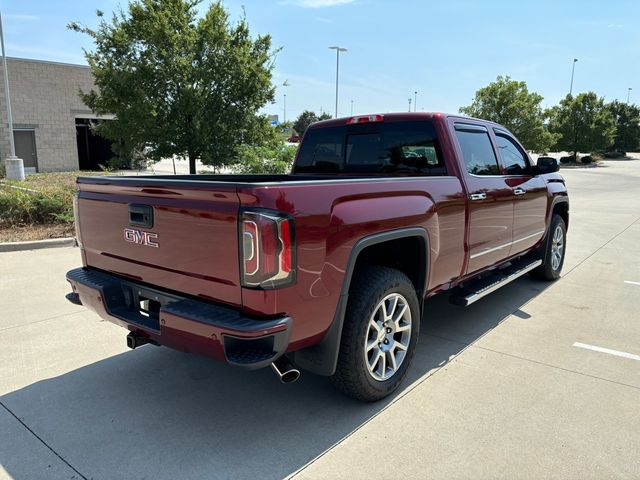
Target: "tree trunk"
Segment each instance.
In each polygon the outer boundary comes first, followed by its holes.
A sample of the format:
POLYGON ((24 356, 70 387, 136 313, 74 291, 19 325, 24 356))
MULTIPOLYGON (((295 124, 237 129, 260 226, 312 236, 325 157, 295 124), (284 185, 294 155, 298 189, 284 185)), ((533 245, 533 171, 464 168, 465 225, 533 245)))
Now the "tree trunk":
POLYGON ((193 175, 197 174, 196 169, 196 161, 197 157, 195 153, 191 152, 188 152, 189 162, 189 173, 193 175))

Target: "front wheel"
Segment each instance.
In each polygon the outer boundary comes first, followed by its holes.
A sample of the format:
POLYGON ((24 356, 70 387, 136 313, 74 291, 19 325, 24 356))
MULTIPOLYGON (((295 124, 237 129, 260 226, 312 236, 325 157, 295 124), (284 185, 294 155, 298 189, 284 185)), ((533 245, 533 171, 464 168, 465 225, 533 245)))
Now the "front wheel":
POLYGON ((548 236, 542 248, 541 254, 544 263, 531 272, 532 277, 540 280, 551 281, 558 279, 560 276, 564 261, 566 248, 566 226, 564 221, 560 215, 554 214, 551 223, 548 236))
POLYGON ((401 272, 387 267, 372 266, 360 269, 356 274, 351 286, 343 330, 336 372, 331 378, 332 383, 341 391, 351 397, 365 401, 374 401, 384 398, 396 390, 404 378, 411 362, 415 349, 419 333, 420 321, 420 310, 415 288, 407 276, 401 272))

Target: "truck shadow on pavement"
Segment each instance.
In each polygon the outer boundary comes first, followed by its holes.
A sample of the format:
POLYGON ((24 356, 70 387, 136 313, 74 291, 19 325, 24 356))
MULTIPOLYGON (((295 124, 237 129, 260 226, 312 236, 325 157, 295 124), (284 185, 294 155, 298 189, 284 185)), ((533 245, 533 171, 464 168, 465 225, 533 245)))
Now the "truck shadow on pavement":
MULTIPOLYGON (((332 389, 327 379, 303 373, 300 382, 282 386, 269 369, 250 372, 234 369, 203 358, 152 346, 146 346, 83 367, 55 378, 43 380, 1 397, 2 402, 64 459, 87 478, 262 478, 281 478, 294 472, 334 445, 385 408, 394 398, 372 404, 365 404, 344 397, 332 389)), ((523 278, 466 309, 449 305, 445 295, 427 301, 417 353, 407 379, 397 395, 412 395, 411 389, 419 382, 424 382, 465 348, 513 313, 512 321, 531 321, 521 309, 530 300, 542 292, 548 285, 523 278)), ((21 479, 21 465, 29 455, 4 455, 2 465, 10 475, 21 479)))

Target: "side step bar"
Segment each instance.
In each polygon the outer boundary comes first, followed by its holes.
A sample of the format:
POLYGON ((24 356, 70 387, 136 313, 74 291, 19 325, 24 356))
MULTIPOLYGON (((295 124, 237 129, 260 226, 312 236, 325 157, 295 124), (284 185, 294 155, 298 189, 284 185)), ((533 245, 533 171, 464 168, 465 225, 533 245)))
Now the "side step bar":
POLYGON ((515 262, 503 269, 497 271, 493 274, 483 278, 469 282, 450 297, 450 303, 460 306, 468 306, 529 272, 542 264, 542 260, 523 259, 515 262))

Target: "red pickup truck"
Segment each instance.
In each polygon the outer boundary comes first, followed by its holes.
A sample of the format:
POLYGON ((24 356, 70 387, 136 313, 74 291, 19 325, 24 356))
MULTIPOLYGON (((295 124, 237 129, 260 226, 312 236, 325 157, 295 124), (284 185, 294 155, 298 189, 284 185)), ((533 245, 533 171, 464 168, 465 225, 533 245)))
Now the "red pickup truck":
POLYGON ((548 157, 534 165, 520 143, 502 125, 438 112, 357 116, 314 123, 304 134, 291 175, 236 175, 79 177, 75 224, 84 267, 66 273, 73 290, 67 297, 128 330, 127 343, 132 348, 149 343, 201 354, 244 368, 273 367, 285 383, 297 379, 300 369, 330 377, 333 384, 347 395, 371 402, 392 393, 404 378, 416 347, 425 298, 446 292, 455 304, 466 306, 526 273, 546 281, 557 279, 563 266, 569 211, 567 191, 556 162, 548 157))

